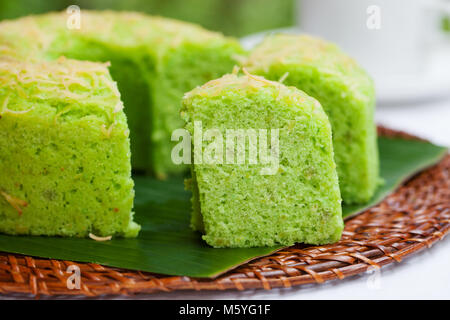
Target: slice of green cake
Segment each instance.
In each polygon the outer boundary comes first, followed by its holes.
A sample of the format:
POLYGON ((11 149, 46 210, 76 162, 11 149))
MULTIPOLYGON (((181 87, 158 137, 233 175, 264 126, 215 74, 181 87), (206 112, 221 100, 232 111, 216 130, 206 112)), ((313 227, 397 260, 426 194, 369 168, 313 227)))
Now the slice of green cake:
POLYGON ((131 176, 129 132, 116 85, 112 80, 106 66, 102 64, 61 59, 54 62, 38 62, 20 61, 3 56, 0 60, 0 232, 17 235, 51 235, 84 237, 91 233, 96 236, 118 236, 135 237, 141 228, 133 221, 132 207, 134 194, 131 176))
POLYGON ((184 171, 186 167, 173 165, 170 156, 172 147, 171 134, 173 130, 181 127, 183 123, 179 116, 180 101, 184 93, 203 83, 229 72, 236 63, 236 59, 243 51, 237 41, 189 23, 131 12, 116 12, 108 11, 98 12, 81 10, 80 29, 68 27, 69 15, 65 12, 26 17, 17 20, 0 23, 0 55, 8 55, 20 60, 35 61, 58 59, 60 56, 80 60, 111 62, 110 71, 113 79, 117 81, 129 123, 133 169, 152 173, 161 178, 184 171))
POLYGON ((280 34, 268 37, 258 46, 253 51, 245 64, 250 72, 261 75, 272 80, 282 79, 284 84, 294 86, 319 100, 330 120, 333 131, 333 142, 341 192, 343 200, 348 203, 363 202, 369 200, 374 193, 379 182, 379 164, 376 133, 374 121, 374 107, 375 101, 374 86, 371 79, 361 67, 334 45, 325 41, 307 36, 285 35, 280 34))
POLYGON ((192 227, 204 233, 203 240, 215 247, 241 247, 270 246, 276 244, 290 245, 299 242, 314 244, 332 243, 339 240, 343 228, 338 181, 333 155, 331 128, 328 118, 317 101, 294 87, 289 87, 252 75, 239 76, 230 74, 195 89, 185 95, 183 101, 182 116, 186 122, 186 128, 192 136, 192 177, 189 186, 193 193, 192 227))

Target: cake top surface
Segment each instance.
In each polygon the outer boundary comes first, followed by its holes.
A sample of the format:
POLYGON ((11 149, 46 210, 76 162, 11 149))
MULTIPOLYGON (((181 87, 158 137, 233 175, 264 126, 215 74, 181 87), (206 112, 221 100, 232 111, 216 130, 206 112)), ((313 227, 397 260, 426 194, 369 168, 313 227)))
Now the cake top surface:
POLYGON ((373 85, 372 81, 366 72, 359 66, 357 62, 342 51, 339 47, 334 44, 321 39, 307 35, 276 34, 265 38, 251 53, 245 64, 249 71, 263 70, 267 73, 272 65, 291 65, 298 66, 302 68, 309 67, 314 68, 331 79, 338 78, 343 82, 351 89, 362 89, 371 88, 373 85))
POLYGON ((80 29, 68 27, 69 16, 65 11, 25 17, 19 19, 0 22, 0 55, 8 55, 23 59, 40 59, 44 57, 47 50, 51 47, 53 42, 59 38, 76 37, 81 37, 119 47, 134 47, 149 51, 155 54, 160 54, 186 42, 192 43, 205 44, 229 42, 237 45, 237 41, 217 33, 206 30, 197 25, 166 18, 156 17, 134 12, 94 11, 86 11, 82 10, 80 14, 80 29))
POLYGON ((56 61, 48 62, 36 62, 24 61, 3 57, 0 62, 0 115, 10 114, 16 116, 28 114, 37 114, 41 116, 53 117, 55 121, 69 121, 86 116, 94 117, 106 125, 114 122, 116 114, 121 113, 123 106, 116 83, 110 77, 107 63, 96 63, 66 59, 62 57, 56 61))
POLYGON ((107 126, 115 122, 116 114, 120 113, 123 107, 117 85, 111 78, 108 69, 109 65, 105 63, 82 61, 64 58, 60 52, 66 52, 66 45, 70 45, 69 50, 81 50, 76 46, 80 39, 83 44, 82 49, 87 50, 91 42, 120 49, 130 48, 153 56, 159 57, 185 43, 209 46, 228 44, 239 46, 237 41, 225 37, 217 33, 208 31, 196 25, 160 17, 154 17, 134 12, 88 11, 80 12, 80 29, 68 28, 69 15, 65 12, 56 12, 0 22, 0 114, 35 114, 56 116, 60 121, 88 115, 95 117, 107 126), (70 111, 64 107, 70 104, 70 111))
POLYGON ((188 101, 195 98, 221 98, 225 96, 235 95, 236 97, 248 96, 255 93, 260 94, 266 94, 274 98, 281 103, 285 103, 289 105, 294 109, 313 114, 323 118, 328 122, 327 117, 318 101, 304 92, 292 86, 286 86, 279 82, 272 81, 268 80, 263 77, 251 74, 244 68, 242 75, 239 75, 239 69, 236 67, 232 74, 227 74, 218 79, 212 80, 201 86, 200 86, 185 94, 183 100, 188 101))

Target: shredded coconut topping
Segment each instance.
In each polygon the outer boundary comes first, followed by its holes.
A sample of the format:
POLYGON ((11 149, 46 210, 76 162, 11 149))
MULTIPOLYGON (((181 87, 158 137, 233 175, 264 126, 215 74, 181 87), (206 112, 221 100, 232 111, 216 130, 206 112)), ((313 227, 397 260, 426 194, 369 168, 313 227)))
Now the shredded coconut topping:
POLYGON ((0 193, 11 206, 18 212, 19 216, 21 216, 23 212, 23 211, 22 207, 26 207, 28 206, 28 202, 12 196, 3 191, 0 191, 0 193))
POLYGON ((284 74, 283 75, 278 81, 278 82, 283 83, 289 75, 289 72, 287 72, 284 74))
POLYGON ((89 237, 94 240, 97 241, 102 242, 106 241, 110 241, 112 238, 112 236, 100 237, 95 235, 91 233, 89 233, 89 237))

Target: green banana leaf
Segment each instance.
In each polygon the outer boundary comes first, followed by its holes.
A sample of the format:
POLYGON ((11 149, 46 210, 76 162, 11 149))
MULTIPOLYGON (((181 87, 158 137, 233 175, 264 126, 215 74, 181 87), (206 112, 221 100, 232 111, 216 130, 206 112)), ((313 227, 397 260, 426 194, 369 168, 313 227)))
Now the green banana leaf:
POLYGON ((343 217, 346 219, 350 218, 375 205, 382 201, 385 197, 391 193, 402 183, 424 169, 429 167, 439 162, 447 154, 447 148, 442 147, 426 142, 414 140, 405 140, 397 138, 378 137, 378 142, 380 154, 380 174, 384 182, 377 190, 371 200, 363 204, 347 205, 343 204, 343 217))
MULTIPOLYGON (((24 237, 0 235, 0 251, 22 254, 40 257, 73 261, 96 263, 103 265, 170 275, 201 277, 215 277, 241 264, 261 256, 268 255, 282 247, 238 249, 214 249, 202 242, 201 235, 189 229, 190 194, 184 190, 182 178, 166 181, 160 181, 146 177, 136 177, 136 199, 135 203, 136 219, 143 227, 138 239, 115 239, 105 242, 99 242, 87 239, 44 237, 24 237)), ((379 202, 387 195, 396 189, 401 182, 423 169, 437 163, 446 154, 447 150, 429 143, 398 139, 379 138, 381 173, 385 183, 381 186, 372 200, 363 205, 344 206, 344 217, 350 217, 379 202)))

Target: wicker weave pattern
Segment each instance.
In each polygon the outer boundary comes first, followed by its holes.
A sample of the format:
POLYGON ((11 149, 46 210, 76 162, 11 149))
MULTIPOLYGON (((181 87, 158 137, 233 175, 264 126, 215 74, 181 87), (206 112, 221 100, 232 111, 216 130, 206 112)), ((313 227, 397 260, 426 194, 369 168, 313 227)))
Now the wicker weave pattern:
MULTIPOLYGON (((401 187, 380 204, 347 221, 342 240, 336 244, 312 247, 298 245, 280 251, 270 256, 258 259, 242 266, 216 279, 196 279, 185 277, 172 277, 105 267, 95 264, 88 264, 42 259, 10 254, 0 254, 0 293, 29 293, 37 295, 77 295, 96 296, 104 294, 129 294, 179 290, 214 290, 260 288, 290 287, 310 283, 322 283, 329 280, 341 279, 395 262, 401 262, 406 256, 431 246, 450 232, 450 154, 438 165, 423 172, 401 187), (68 290, 66 283, 70 274, 66 272, 68 266, 75 264, 80 267, 82 277, 80 290, 68 290)), ((382 128, 379 132, 384 135, 399 135, 382 128)), ((409 136, 401 134, 405 139, 409 136)))

